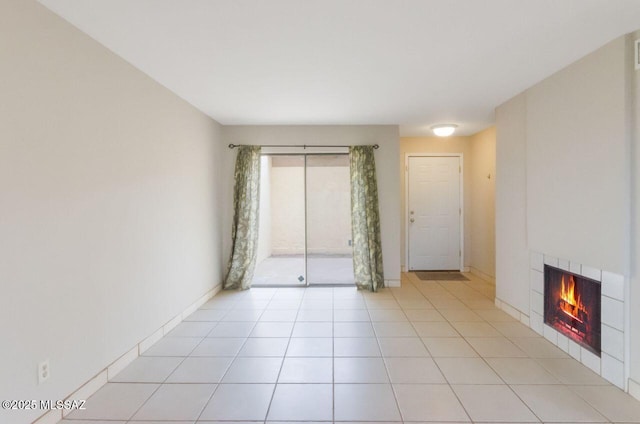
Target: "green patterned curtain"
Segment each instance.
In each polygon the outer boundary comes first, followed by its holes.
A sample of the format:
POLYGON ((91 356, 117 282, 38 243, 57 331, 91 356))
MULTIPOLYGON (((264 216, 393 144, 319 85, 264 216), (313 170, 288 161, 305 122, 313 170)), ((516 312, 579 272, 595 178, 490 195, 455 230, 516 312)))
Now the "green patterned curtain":
POLYGON ((351 202, 352 235, 353 241, 353 257, 355 280, 358 288, 370 290, 374 292, 384 286, 381 240, 377 185, 373 146, 353 146, 349 148, 350 158, 351 202))
POLYGON ((259 214, 260 156, 261 148, 257 146, 239 146, 237 154, 234 177, 234 217, 232 227, 232 250, 223 287, 227 289, 239 289, 244 290, 250 288, 255 266, 258 240, 259 214))

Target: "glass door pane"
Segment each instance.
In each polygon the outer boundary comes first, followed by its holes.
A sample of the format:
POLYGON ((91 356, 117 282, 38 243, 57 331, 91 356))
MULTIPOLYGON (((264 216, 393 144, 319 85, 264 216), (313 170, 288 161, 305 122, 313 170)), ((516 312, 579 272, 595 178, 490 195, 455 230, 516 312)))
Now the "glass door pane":
POLYGON ((263 155, 261 165, 260 198, 260 216, 257 259, 252 284, 256 286, 301 286, 306 284, 305 277, 305 190, 304 155, 263 155))
POLYGON ((308 155, 306 160, 307 240, 307 275, 308 283, 312 285, 342 284, 347 285, 354 285, 351 239, 349 157, 345 154, 336 154, 334 155, 308 155))

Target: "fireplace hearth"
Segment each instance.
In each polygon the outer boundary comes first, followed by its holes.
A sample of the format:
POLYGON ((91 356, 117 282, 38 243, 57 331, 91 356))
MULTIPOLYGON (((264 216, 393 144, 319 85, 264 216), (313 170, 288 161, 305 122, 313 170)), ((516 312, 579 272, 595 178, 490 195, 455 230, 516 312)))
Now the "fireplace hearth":
POLYGON ((597 355, 601 356, 601 286, 600 282, 545 264, 544 269, 544 322, 597 355))

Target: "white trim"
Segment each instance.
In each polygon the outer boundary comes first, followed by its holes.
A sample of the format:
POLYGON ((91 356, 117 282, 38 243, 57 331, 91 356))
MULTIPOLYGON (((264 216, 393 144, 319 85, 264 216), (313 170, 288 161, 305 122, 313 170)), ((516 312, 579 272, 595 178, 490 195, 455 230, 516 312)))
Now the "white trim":
POLYGON ((468 269, 470 273, 491 284, 495 285, 495 277, 492 276, 472 266, 468 267, 464 269, 469 268, 468 269))
POLYGON ((405 206, 404 211, 404 217, 403 215, 404 222, 405 244, 404 248, 405 252, 405 259, 404 264, 405 272, 410 272, 409 261, 409 226, 407 220, 409 213, 409 157, 411 156, 410 152, 405 154, 404 173, 404 188, 405 192, 404 199, 405 206))
POLYGON ((465 232, 464 223, 465 210, 464 199, 464 167, 463 154, 459 152, 459 187, 460 209, 459 217, 460 231, 460 269, 463 273, 465 271, 464 262, 465 251, 464 240, 464 236, 465 232))
POLYGON ((459 157, 460 175, 459 185, 460 207, 459 225, 460 227, 460 257, 459 268, 460 272, 466 272, 464 265, 464 216, 465 212, 464 207, 464 170, 463 153, 405 153, 405 213, 404 217, 405 221, 405 268, 406 272, 411 272, 409 264, 409 227, 408 223, 409 209, 409 157, 459 157))
POLYGON ((110 380, 132 362, 140 355, 140 342, 139 344, 123 355, 107 367, 107 379, 110 380))
MULTIPOLYGON (((115 375, 140 355, 167 332, 173 328, 210 299, 222 289, 222 284, 219 284, 200 297, 182 312, 157 329, 151 334, 143 339, 129 350, 102 369, 93 377, 84 383, 77 389, 66 397, 65 400, 85 400, 99 390, 103 385, 112 380, 115 375)), ((59 421, 72 410, 64 410, 64 415, 62 410, 52 410, 42 415, 32 422, 35 424, 53 424, 59 421)))
POLYGON ((172 330, 179 325, 182 321, 182 313, 180 313, 164 325, 162 329, 163 331, 163 336, 166 335, 172 330))
POLYGON ((394 287, 401 287, 401 280, 399 279, 385 279, 384 281, 385 287, 389 287, 387 288, 394 287))
POLYGON ((62 410, 52 410, 37 418, 32 424, 56 424, 60 422, 63 418, 62 410))
POLYGON ((138 343, 137 348, 138 346, 138 355, 141 355, 147 350, 154 344, 163 337, 164 333, 163 331, 163 327, 161 327, 154 332, 138 343))
POLYGON ((529 320, 529 315, 525 314, 515 307, 508 303, 496 297, 495 302, 496 307, 511 316, 515 319, 521 322, 529 320))
MULTIPOLYGON (((625 276, 624 279, 624 295, 623 328, 624 358, 623 365, 624 389, 627 393, 631 391, 630 384, 634 381, 630 379, 631 372, 631 330, 630 326, 631 312, 630 310, 631 306, 631 283, 630 278, 625 276)), ((640 390, 633 396, 640 400, 640 390)))
MULTIPOLYGON (((88 381, 82 386, 73 393, 64 400, 85 400, 87 399, 105 384, 108 382, 108 369, 105 369, 88 381)), ((74 410, 70 409, 62 409, 63 417, 65 417, 74 410)))
POLYGON ((640 383, 639 383, 634 380, 630 378, 628 380, 628 392, 631 396, 640 401, 640 383))

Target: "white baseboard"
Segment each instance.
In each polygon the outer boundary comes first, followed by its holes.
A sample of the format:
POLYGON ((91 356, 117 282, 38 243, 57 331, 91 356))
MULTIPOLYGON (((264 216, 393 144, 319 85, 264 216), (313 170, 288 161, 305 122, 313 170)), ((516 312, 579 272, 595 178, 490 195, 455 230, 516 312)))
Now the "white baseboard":
POLYGON ((401 287, 401 280, 399 279, 388 279, 390 280, 385 279, 384 281, 385 287, 401 287))
POLYGON ((500 309, 508 314, 517 320, 528 325, 529 320, 529 316, 519 310, 508 303, 503 301, 496 297, 495 302, 496 307, 500 309))
POLYGON ((107 367, 107 379, 110 380, 132 362, 141 354, 140 349, 141 342, 119 358, 107 367))
MULTIPOLYGON (((69 400, 85 400, 87 399, 105 384, 108 382, 108 367, 107 367, 83 385, 73 393, 66 398, 69 400)), ((63 409, 63 417, 66 417, 73 410, 69 409, 63 409)))
POLYGON ((630 378, 628 380, 628 392, 631 396, 640 401, 640 383, 639 383, 634 380, 630 378))
MULTIPOLYGON (((190 305, 183 311, 171 319, 151 334, 142 340, 125 353, 108 365, 93 377, 64 399, 67 400, 74 400, 87 399, 105 384, 113 379, 115 375, 132 362, 145 351, 166 334, 174 328, 187 317, 219 292, 222 288, 222 284, 219 284, 207 292, 190 305)), ((62 420, 72 410, 51 410, 31 423, 34 424, 55 424, 62 420)))
POLYGON ((147 350, 154 344, 162 338, 164 334, 164 327, 165 326, 161 327, 152 334, 147 337, 143 340, 137 345, 138 349, 138 355, 141 355, 147 350))
POLYGON ((474 267, 471 266, 467 268, 469 268, 469 272, 474 275, 485 281, 494 285, 495 285, 495 277, 492 276, 474 267))
POLYGON ((33 424, 56 424, 62 420, 63 418, 62 410, 51 410, 46 413, 33 422, 33 424))

